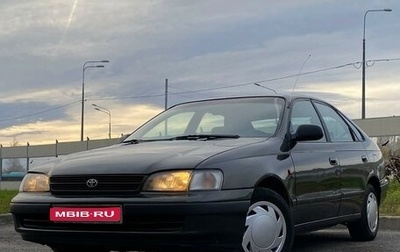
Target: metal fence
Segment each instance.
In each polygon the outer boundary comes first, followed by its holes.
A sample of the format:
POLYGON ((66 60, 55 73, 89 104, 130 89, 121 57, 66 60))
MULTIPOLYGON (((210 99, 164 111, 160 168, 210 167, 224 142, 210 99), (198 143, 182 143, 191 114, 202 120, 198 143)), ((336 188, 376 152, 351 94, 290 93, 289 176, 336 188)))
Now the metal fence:
POLYGON ((24 146, 6 147, 0 146, 0 181, 20 181, 25 172, 28 171, 34 160, 56 158, 59 156, 82 151, 105 147, 118 143, 120 139, 116 138, 114 139, 109 139, 93 140, 87 139, 86 141, 66 142, 61 143, 57 141, 53 144, 32 146, 28 143, 24 146), (19 171, 14 171, 5 173, 7 170, 7 160, 9 163, 8 165, 15 165, 17 164, 20 169, 19 171))

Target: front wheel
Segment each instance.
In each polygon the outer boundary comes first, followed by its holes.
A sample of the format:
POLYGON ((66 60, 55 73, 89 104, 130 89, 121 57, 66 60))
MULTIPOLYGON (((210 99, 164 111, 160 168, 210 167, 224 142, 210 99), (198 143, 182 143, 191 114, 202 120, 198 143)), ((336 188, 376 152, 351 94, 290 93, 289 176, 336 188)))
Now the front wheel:
POLYGON ((287 202, 277 193, 269 189, 261 188, 257 188, 254 193, 252 203, 248 210, 245 225, 246 229, 243 235, 242 248, 244 252, 253 252, 257 251, 266 252, 270 251, 277 252, 283 252, 290 251, 292 246, 294 235, 294 231, 291 214, 287 202))
POLYGON ((363 207, 361 211, 361 216, 360 220, 356 222, 352 222, 348 223, 348 229, 351 236, 353 240, 362 241, 369 241, 374 240, 378 232, 379 224, 379 204, 376 191, 374 187, 369 184, 366 189, 366 195, 364 199, 363 207))

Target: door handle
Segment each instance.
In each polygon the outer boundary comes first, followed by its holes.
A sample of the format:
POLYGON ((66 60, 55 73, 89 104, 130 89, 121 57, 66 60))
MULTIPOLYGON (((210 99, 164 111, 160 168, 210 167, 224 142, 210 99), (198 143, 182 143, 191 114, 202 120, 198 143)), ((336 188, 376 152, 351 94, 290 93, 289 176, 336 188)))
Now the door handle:
POLYGON ((362 162, 365 162, 363 163, 368 162, 368 157, 364 155, 362 155, 361 158, 362 162))
POLYGON ((331 156, 330 158, 329 156, 329 163, 333 166, 337 166, 339 163, 336 157, 331 156))

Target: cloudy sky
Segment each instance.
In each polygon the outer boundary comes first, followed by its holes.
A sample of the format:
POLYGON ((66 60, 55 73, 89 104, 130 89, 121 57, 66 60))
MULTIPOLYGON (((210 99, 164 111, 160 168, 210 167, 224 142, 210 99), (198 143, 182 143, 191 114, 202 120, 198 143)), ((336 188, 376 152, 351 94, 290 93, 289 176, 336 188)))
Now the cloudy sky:
POLYGON ((81 105, 83 64, 89 60, 110 60, 101 68, 90 67, 85 70, 85 138, 99 139, 108 137, 108 115, 93 109, 92 103, 111 110, 112 117, 112 137, 119 137, 121 133, 128 133, 164 108, 165 79, 169 80, 168 105, 188 100, 225 96, 271 94, 269 90, 255 86, 255 82, 280 92, 307 92, 331 102, 352 118, 361 118, 361 74, 363 19, 366 10, 392 8, 393 12, 372 12, 367 14, 366 31, 366 57, 369 66, 366 70, 366 117, 399 116, 400 71, 400 1, 396 0, 254 0, 250 1, 228 0, 114 0, 0 0, 0 144, 8 147, 14 138, 21 143, 40 144, 61 141, 80 141, 81 105))

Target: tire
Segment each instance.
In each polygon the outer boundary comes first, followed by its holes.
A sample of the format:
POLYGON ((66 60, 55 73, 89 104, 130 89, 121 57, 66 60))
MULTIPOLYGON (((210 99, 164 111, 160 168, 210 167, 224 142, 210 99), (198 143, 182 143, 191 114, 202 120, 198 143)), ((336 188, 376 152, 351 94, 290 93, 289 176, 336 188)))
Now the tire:
POLYGON ((286 252, 291 251, 294 237, 294 230, 292 218, 288 204, 280 195, 270 189, 260 188, 256 188, 253 197, 252 203, 248 210, 246 218, 245 229, 242 242, 242 251, 247 252, 263 251, 286 252))
POLYGON ((351 236, 353 240, 360 241, 369 241, 374 240, 378 232, 379 226, 379 206, 377 194, 375 188, 369 184, 366 189, 366 193, 361 211, 361 217, 359 221, 353 222, 348 223, 348 229, 351 236))

